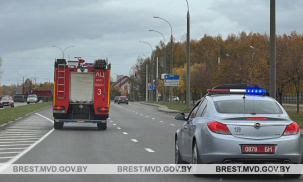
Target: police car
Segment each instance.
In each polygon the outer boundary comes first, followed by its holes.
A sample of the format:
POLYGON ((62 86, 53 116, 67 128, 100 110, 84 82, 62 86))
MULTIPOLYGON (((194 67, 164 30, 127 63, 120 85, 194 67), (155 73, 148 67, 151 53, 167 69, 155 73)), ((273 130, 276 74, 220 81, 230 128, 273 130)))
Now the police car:
MULTIPOLYGON (((269 163, 280 164, 302 164, 302 141, 298 124, 290 119, 288 115, 281 105, 274 99, 266 95, 266 91, 256 86, 250 87, 246 84, 238 85, 221 85, 209 90, 207 95, 198 101, 188 116, 183 113, 176 114, 176 120, 182 120, 186 121, 182 127, 176 131, 175 138, 175 163, 180 164, 184 163, 201 164, 208 164, 212 163, 229 164, 265 164, 269 163)), ((298 178, 302 174, 285 174, 286 177, 298 178)))

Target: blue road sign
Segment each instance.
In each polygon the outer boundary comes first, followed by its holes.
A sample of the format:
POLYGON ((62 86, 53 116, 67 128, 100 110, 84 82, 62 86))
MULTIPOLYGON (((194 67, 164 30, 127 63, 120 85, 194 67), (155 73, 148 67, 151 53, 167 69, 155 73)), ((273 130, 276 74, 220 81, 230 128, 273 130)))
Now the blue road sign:
POLYGON ((171 80, 179 80, 179 75, 165 75, 164 79, 171 80))

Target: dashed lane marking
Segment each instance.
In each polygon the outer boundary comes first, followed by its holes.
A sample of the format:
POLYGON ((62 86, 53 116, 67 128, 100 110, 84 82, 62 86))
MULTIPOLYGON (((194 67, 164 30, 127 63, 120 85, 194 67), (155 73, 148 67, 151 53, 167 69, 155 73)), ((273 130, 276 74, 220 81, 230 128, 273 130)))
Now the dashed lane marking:
POLYGON ((138 140, 134 139, 130 139, 134 142, 138 142, 138 140))
POLYGON ((153 150, 149 148, 145 148, 145 150, 152 153, 156 151, 153 151, 153 150))
POLYGON ((127 132, 123 132, 123 134, 127 135, 128 133, 127 132))
POLYGON ((163 121, 160 121, 160 123, 163 123, 163 121))
POLYGON ((174 124, 170 124, 172 126, 176 126, 174 124))
POLYGON ((122 128, 118 127, 116 128, 119 130, 122 128))

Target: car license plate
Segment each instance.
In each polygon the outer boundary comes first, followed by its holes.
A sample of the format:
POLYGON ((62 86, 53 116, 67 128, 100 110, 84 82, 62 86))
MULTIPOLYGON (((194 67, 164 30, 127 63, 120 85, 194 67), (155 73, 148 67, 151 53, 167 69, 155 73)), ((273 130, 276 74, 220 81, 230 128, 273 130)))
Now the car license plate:
POLYGON ((245 154, 253 154, 251 153, 258 154, 274 154, 275 150, 275 146, 273 145, 242 145, 242 153, 245 154))

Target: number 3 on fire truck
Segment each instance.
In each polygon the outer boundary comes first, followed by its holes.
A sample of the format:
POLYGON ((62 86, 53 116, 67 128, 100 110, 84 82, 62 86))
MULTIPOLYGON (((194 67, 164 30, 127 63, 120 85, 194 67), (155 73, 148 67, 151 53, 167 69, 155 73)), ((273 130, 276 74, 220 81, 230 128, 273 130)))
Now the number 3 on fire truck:
POLYGON ((98 90, 97 94, 100 95, 102 94, 101 89, 98 89, 98 90))

